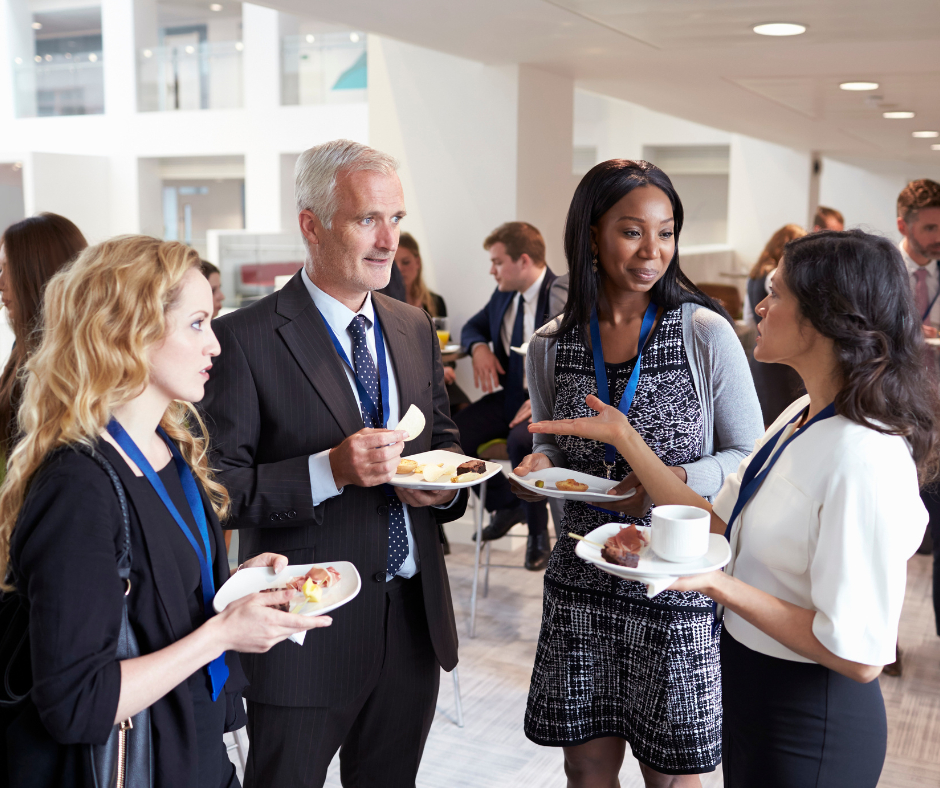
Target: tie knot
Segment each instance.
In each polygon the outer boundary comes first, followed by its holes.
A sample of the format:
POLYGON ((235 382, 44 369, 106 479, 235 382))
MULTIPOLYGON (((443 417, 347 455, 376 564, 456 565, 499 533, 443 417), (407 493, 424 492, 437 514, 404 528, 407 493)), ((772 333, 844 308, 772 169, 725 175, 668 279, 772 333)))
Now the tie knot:
POLYGON ((347 329, 355 341, 358 340, 364 339, 366 335, 367 321, 366 317, 360 314, 356 314, 350 323, 347 329))
POLYGON ((924 282, 928 274, 927 268, 921 267, 913 273, 915 277, 919 283, 924 282))

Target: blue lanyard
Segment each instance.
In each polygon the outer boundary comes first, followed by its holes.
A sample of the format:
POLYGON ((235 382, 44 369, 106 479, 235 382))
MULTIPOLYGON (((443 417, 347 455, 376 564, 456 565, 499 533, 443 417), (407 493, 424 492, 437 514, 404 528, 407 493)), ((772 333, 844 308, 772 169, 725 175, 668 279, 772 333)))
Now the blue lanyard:
MULTIPOLYGON (((169 496, 164 484, 133 440, 119 423, 113 417, 106 428, 120 447, 140 469, 180 528, 194 550, 199 561, 204 609, 207 621, 214 614, 212 604, 215 594, 211 552, 206 515, 201 497, 191 470, 177 447, 161 427, 156 430, 170 449, 187 501, 200 534, 205 552, 201 550, 191 530, 187 525, 169 496)), ((212 686, 212 701, 217 699, 229 674, 224 653, 206 665, 212 686)))
MULTIPOLYGON (((793 418, 754 454, 741 480, 738 497, 726 527, 725 537, 729 542, 733 526, 743 509, 758 491, 772 468, 792 441, 807 431, 814 423, 836 416, 834 402, 821 411, 799 431, 795 432, 786 440, 775 454, 772 454, 785 430, 802 416, 805 411, 802 411, 793 418)), ((715 629, 720 619, 717 603, 712 603, 715 614, 715 629)))
POLYGON ((373 418, 376 423, 380 423, 383 428, 387 427, 389 415, 389 379, 386 358, 384 340, 380 323, 377 314, 374 315, 374 330, 376 353, 378 360, 380 386, 378 394, 380 402, 378 404, 371 398, 335 334, 327 321, 320 313, 337 353, 342 361, 348 366, 352 373, 360 400, 373 418), (381 418, 379 418, 379 411, 381 407, 381 418))
MULTIPOLYGON (((617 409, 626 416, 630 409, 637 390, 643 351, 654 324, 658 308, 651 300, 644 314, 639 337, 636 361, 617 409)), ((603 353, 596 307, 593 307, 590 320, 590 330, 594 368, 599 399, 607 405, 611 404, 610 395, 603 353)), ((606 444, 604 461, 609 479, 616 457, 616 448, 612 445, 606 444)))

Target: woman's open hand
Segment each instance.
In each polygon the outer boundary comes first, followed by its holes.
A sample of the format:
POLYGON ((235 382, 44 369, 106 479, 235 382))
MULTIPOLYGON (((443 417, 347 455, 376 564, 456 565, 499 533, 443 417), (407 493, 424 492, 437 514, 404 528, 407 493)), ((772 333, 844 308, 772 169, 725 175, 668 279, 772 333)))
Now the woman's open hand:
POLYGON ((513 470, 513 474, 509 475, 510 482, 513 493, 524 501, 533 502, 544 500, 545 496, 535 493, 529 489, 515 483, 513 476, 518 476, 523 477, 532 472, 553 467, 551 460, 544 453, 534 453, 525 457, 519 465, 513 470))
POLYGON ((598 416, 573 419, 550 420, 540 421, 529 425, 529 432, 568 435, 573 435, 605 443, 615 444, 626 436, 632 428, 627 419, 619 410, 603 403, 595 396, 590 395, 584 400, 591 409, 598 412, 598 416))

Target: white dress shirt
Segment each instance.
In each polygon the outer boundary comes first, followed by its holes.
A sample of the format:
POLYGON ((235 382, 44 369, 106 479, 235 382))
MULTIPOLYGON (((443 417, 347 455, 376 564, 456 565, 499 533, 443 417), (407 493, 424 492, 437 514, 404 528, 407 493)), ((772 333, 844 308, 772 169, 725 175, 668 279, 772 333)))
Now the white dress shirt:
MULTIPOLYGON (((528 289, 522 292, 524 313, 523 318, 523 342, 529 341, 536 329, 535 321, 539 294, 547 269, 547 264, 537 279, 528 289)), ((514 324, 516 319, 518 296, 515 295, 504 315, 500 332, 500 340, 508 357, 511 353, 511 340, 514 324)), ((524 373, 523 378, 523 386, 527 391, 527 381, 524 373)))
MULTIPOLYGON (((725 568, 729 574, 776 597, 816 612, 811 630, 827 649, 845 659, 873 666, 893 663, 900 615, 905 592, 907 562, 919 546, 929 517, 920 497, 916 469, 908 443, 903 437, 886 435, 837 415, 811 425, 787 447, 734 525, 731 536, 732 562, 725 568)), ((729 634, 748 648, 774 657, 800 662, 810 662, 727 609, 723 620, 729 634)), ((737 472, 728 476, 714 503, 714 512, 727 523, 737 499, 741 479, 754 454, 742 460, 737 472)), ((787 408, 756 444, 755 452, 810 403, 806 395, 787 408)))
MULTIPOLYGON (((906 250, 904 240, 899 243, 899 248, 906 267, 908 271, 911 290, 915 294, 916 282, 915 272, 924 268, 927 272, 926 280, 928 303, 933 300, 933 304, 929 312, 926 323, 934 327, 940 327, 940 298, 935 298, 940 290, 940 261, 932 260, 925 266, 921 266, 916 263, 906 250)), ((924 317, 919 314, 919 318, 924 317)))
MULTIPOLYGON (((314 303, 342 346, 349 360, 353 358, 353 345, 352 338, 347 329, 356 314, 365 315, 367 322, 367 344, 374 362, 376 355, 374 334, 375 316, 370 292, 357 314, 321 290, 309 279, 306 270, 302 270, 301 277, 314 303)), ((343 490, 336 487, 329 459, 330 450, 325 450, 309 457, 308 464, 313 502, 314 507, 331 497, 341 494, 343 490)), ((403 504, 409 552, 397 575, 406 578, 412 577, 420 570, 420 563, 414 538, 408 505, 403 504)), ((386 343, 385 353, 389 379, 389 391, 382 394, 388 397, 389 409, 389 425, 397 424, 400 417, 400 405, 394 366, 386 343)), ((355 401, 360 405, 354 374, 347 363, 342 363, 355 401)))

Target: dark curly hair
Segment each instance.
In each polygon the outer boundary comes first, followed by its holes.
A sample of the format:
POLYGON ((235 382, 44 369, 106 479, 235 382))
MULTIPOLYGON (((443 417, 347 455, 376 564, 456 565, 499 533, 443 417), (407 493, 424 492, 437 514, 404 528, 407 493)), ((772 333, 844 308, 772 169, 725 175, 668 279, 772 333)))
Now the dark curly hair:
POLYGON ((666 270, 650 291, 652 300, 668 311, 687 301, 700 304, 720 314, 731 322, 731 318, 719 303, 698 289, 680 269, 678 242, 684 219, 682 203, 670 179, 661 169, 646 161, 615 159, 599 163, 585 175, 575 190, 565 223, 564 246, 569 268, 569 293, 561 324, 554 335, 559 336, 575 328, 579 329, 586 343, 591 312, 597 301, 602 272, 592 270, 591 228, 620 200, 634 189, 645 186, 653 186, 664 192, 669 199, 673 210, 676 250, 666 270))
POLYGON ((842 232, 822 231, 787 243, 781 269, 786 285, 798 300, 801 313, 821 335, 834 340, 843 384, 834 402, 837 414, 880 433, 903 436, 909 441, 922 485, 935 480, 940 472, 940 396, 934 376, 927 371, 922 326, 913 302, 907 272, 898 248, 885 238, 856 230, 842 232))

